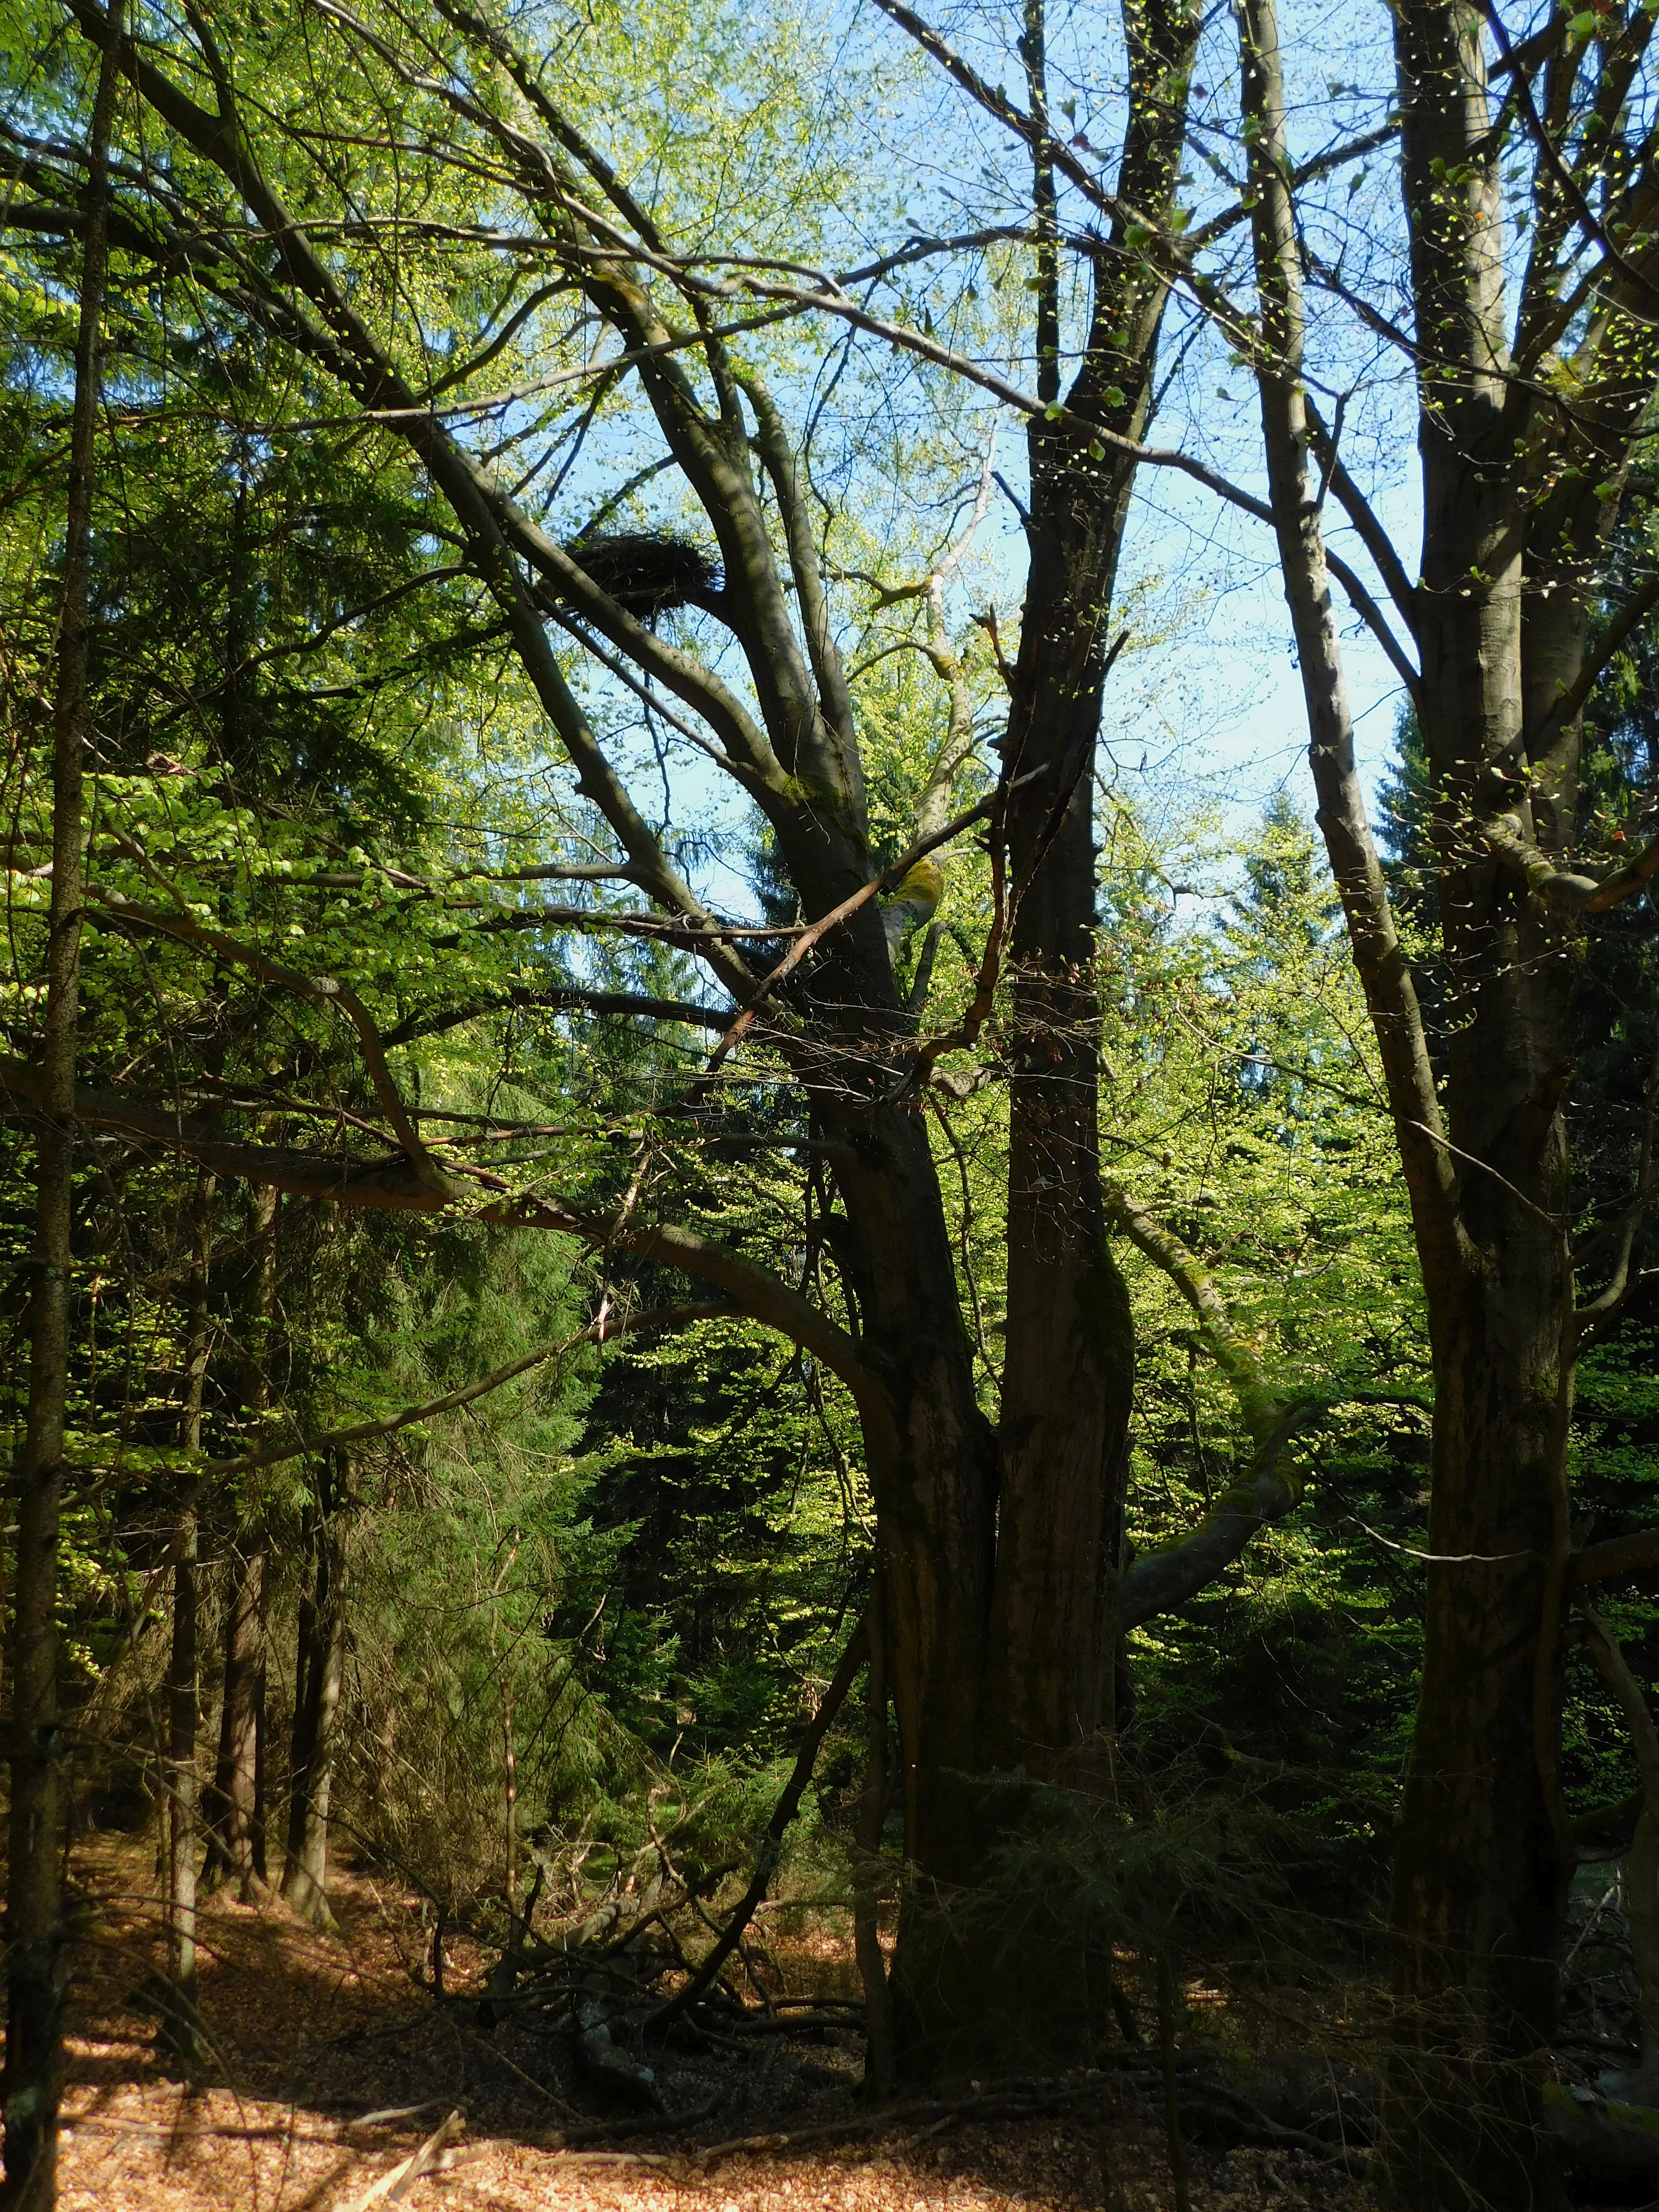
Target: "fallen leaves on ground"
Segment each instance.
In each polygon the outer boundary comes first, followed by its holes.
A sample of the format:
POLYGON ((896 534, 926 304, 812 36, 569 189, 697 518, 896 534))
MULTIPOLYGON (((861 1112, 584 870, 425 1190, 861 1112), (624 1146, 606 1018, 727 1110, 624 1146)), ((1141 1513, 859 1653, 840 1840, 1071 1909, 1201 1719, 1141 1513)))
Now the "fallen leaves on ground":
MULTIPOLYGON (((276 1898, 251 1907, 222 1897, 204 1903, 199 1923, 201 2010, 211 2056, 196 2080, 177 2079, 157 2040, 158 1911, 152 1851, 125 1838, 95 1838, 76 1859, 83 1905, 72 2002, 60 2195, 64 2212, 370 2212, 394 2203, 423 2212, 564 2212, 568 2207, 749 2212, 772 2206, 820 2212, 1166 2212, 1173 2200, 1159 2117, 1145 2086, 1107 2081, 1091 2112, 1033 2119, 894 2119, 837 2142, 835 2124, 860 2125, 860 2039, 843 2025, 783 2026, 742 2047, 671 2053, 661 2065, 663 2096, 671 2112, 704 2111, 704 2119, 678 2133, 595 2110, 562 2039, 514 2019, 485 2034, 471 2017, 485 1960, 464 1937, 447 1946, 448 2003, 440 2006, 418 1980, 429 1942, 418 1900, 366 1869, 342 1873, 333 1887, 340 1933, 319 1935, 276 1898), (800 2147, 702 2155, 712 2147, 757 2136, 807 2136, 800 2147), (604 2121, 616 2125, 605 2141, 574 2147, 565 2139, 604 2121)), ((1194 2212, 1370 2212, 1370 2199, 1335 2166, 1302 2152, 1194 2149, 1194 2212)), ((836 1933, 819 1925, 803 1941, 774 1946, 793 1995, 846 1986, 836 1933)))

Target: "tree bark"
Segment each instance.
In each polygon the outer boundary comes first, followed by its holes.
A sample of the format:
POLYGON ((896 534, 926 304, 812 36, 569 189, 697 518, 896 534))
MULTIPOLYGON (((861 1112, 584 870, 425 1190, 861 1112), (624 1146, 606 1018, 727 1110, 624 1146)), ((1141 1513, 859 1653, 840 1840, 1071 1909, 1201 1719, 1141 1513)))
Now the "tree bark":
POLYGON ((162 2025, 162 2041, 183 2064, 192 2064, 199 2053, 195 2024, 199 2006, 196 1949, 197 1872, 196 1866, 197 1756, 199 1711, 198 1619, 198 1542, 196 1515, 187 1511, 175 1534, 172 1632, 165 1699, 167 1717, 167 1887, 164 1919, 169 2008, 162 2025))
MULTIPOLYGON (((196 1938, 198 1785, 197 1759, 200 1720, 199 1638, 199 1530, 194 1509, 185 1509, 174 1538, 172 1638, 166 1686, 167 1723, 167 1869, 164 1924, 170 2009, 162 2036, 179 2062, 191 2066, 199 2058, 196 1938)), ((189 1215, 191 1246, 186 1306, 185 1385, 179 1439, 186 1454, 200 1450, 204 1394, 210 1353, 209 1295, 216 1177, 203 1170, 198 1175, 189 1215)))
POLYGON ((35 1237, 31 1284, 28 1395, 24 1435, 15 1468, 18 1510, 9 1692, 10 1828, 7 1899, 4 2202, 11 2212, 46 2212, 55 2200, 62 2050, 64 1944, 59 1870, 63 1806, 58 1738, 58 1564, 70 1349, 75 1078, 80 1006, 80 938, 84 894, 83 754, 87 741, 94 439, 100 388, 100 332, 108 267, 108 150, 121 42, 120 0, 107 17, 89 131, 52 744, 52 873, 48 921, 42 1115, 37 1141, 35 1237))
MULTIPOLYGON (((1403 2014, 1389 2112, 1389 2176, 1397 2196, 1417 2205, 1549 2203, 1558 2191, 1538 2154, 1541 2087, 1538 2057, 1553 2034, 1568 1865, 1551 1792, 1559 1695, 1535 1711, 1534 1688, 1559 1619, 1556 1413, 1572 1379, 1562 1368, 1563 1299, 1572 1296, 1561 1246, 1570 1196, 1564 1103, 1571 1072, 1577 959, 1568 929, 1479 846, 1474 827, 1504 798, 1525 809, 1523 593, 1547 585, 1528 554, 1529 489, 1513 456, 1526 421, 1507 378, 1497 155, 1480 145, 1489 124, 1482 20, 1471 9, 1418 5, 1395 19, 1402 98, 1402 161, 1419 343, 1461 364, 1455 383, 1426 378, 1419 429, 1424 521, 1419 622, 1422 726, 1437 798, 1434 825, 1449 985, 1448 1134, 1457 1152, 1462 1255, 1425 1255, 1425 1276, 1436 1389, 1424 1668, 1395 1868, 1395 1988, 1403 2014)), ((1547 624, 1582 623, 1583 571, 1547 624)), ((1571 836, 1570 772, 1554 779, 1567 804, 1553 836, 1571 836)), ((1600 532, 1578 532, 1577 562, 1600 532)))
POLYGON ((319 1480, 317 1505, 308 1515, 308 1547, 313 1563, 313 1586, 302 1595, 296 1640, 296 1691, 290 1761, 289 1796, 283 1894, 297 1912, 319 1928, 332 1929, 335 1923, 326 1889, 330 1804, 335 1750, 335 1728, 343 1680, 345 1626, 338 1517, 345 1482, 325 1468, 319 1480))
MULTIPOLYGON (((1089 447, 1077 428, 1035 417, 1028 428, 1030 567, 1005 747, 1010 778, 1046 772, 1012 795, 1007 830, 1011 874, 1019 895, 1010 939, 1013 1047, 1008 1182, 1006 1353, 1000 1429, 999 1522, 986 1708, 986 1750, 994 1763, 1049 1775, 1069 1770, 1110 1717, 1134 1352, 1127 1291, 1109 1244, 1100 1186, 1094 769, 1109 648, 1109 611, 1134 477, 1133 461, 1089 447)), ((1120 220, 1111 262, 1095 262, 1097 291, 1083 362, 1065 401, 1069 413, 1138 441, 1149 422, 1165 283, 1126 249, 1120 220)), ((1187 86, 1198 20, 1182 3, 1125 6, 1132 83, 1118 192, 1128 204, 1161 215, 1172 205, 1184 143, 1187 86)), ((1041 152, 1034 160, 1039 399, 1060 398, 1060 314, 1053 171, 1041 152)), ((1048 111, 1042 0, 1027 0, 1024 45, 1030 107, 1048 111)))
MULTIPOLYGON (((264 1545, 258 1527, 240 1531, 231 1548, 224 1621, 223 1679, 219 1737, 213 1784, 208 1801, 208 1846, 202 1879, 211 1887, 232 1881, 244 1902, 255 1901, 265 1884, 262 1762, 265 1669, 264 1545)), ((253 1268, 244 1316, 246 1359, 241 1394, 244 1415, 256 1447, 259 1424, 270 1404, 270 1364, 276 1306, 277 1193, 259 1188, 252 1193, 253 1268)))
POLYGON ((209 1837, 202 1880, 209 1888, 234 1882, 243 1902, 255 1902, 264 1885, 259 1748, 262 1732, 264 1680, 264 1553, 262 1547, 234 1548, 229 1559, 224 1628, 222 1700, 215 1774, 204 1808, 209 1837))
MULTIPOLYGON (((1553 2204, 1559 2192, 1541 2153, 1541 2055, 1551 2038, 1569 1852, 1557 1778, 1560 1608, 1569 1569, 1565 1454, 1577 1343, 1565 1233, 1570 1200, 1564 1104, 1570 1073, 1577 948, 1529 877, 1499 860, 1504 843, 1530 851, 1542 877, 1574 833, 1577 729, 1553 727, 1582 661, 1592 553, 1608 527, 1606 489, 1653 386, 1655 342, 1644 322, 1621 329, 1603 369, 1592 337, 1574 361, 1582 395, 1570 417, 1536 407, 1525 378, 1509 374, 1497 143, 1491 133, 1481 11, 1453 0, 1410 0, 1394 12, 1401 104, 1401 167, 1415 313, 1424 520, 1420 584, 1395 595, 1422 656, 1416 699, 1431 766, 1449 1010, 1443 1124, 1421 1022, 1366 826, 1307 450, 1299 274, 1277 27, 1272 0, 1248 0, 1243 13, 1244 84, 1261 325, 1257 371, 1276 532, 1306 699, 1319 813, 1381 1052, 1423 1270, 1436 1389, 1424 1669, 1395 1864, 1396 2043, 1385 2097, 1385 2168, 1395 2200, 1418 2212, 1553 2204)), ((1548 254, 1528 273, 1518 321, 1522 336, 1554 310, 1548 254)))
POLYGON ((878 1565, 878 1585, 870 1602, 866 1699, 867 1764, 856 1825, 859 1858, 854 1911, 854 1948, 866 2005, 866 2060, 862 2090, 866 2098, 877 2102, 892 2094, 895 2073, 895 2028, 886 1960, 880 1938, 880 1853, 890 1793, 886 1655, 878 1565))

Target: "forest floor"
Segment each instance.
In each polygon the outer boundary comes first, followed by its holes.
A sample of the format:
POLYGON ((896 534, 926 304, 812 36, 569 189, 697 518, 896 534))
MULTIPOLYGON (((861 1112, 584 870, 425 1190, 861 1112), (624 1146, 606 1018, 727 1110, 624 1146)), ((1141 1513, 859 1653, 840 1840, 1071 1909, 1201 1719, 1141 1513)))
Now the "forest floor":
MULTIPOLYGON (((216 1897, 199 1916, 201 2008, 213 2050, 196 2080, 183 2081, 159 2047, 152 1988, 160 1958, 154 1843, 99 1835, 76 1850, 74 1872, 80 1907, 59 2200, 68 2212, 365 2212, 395 2203, 428 2212, 555 2212, 580 2206, 642 2212, 751 2212, 762 2205, 816 2212, 1166 2211, 1174 2203, 1159 2107, 1146 2087, 1108 2081, 1087 2119, 872 2115, 857 2102, 862 2040, 853 2030, 820 2026, 760 2037, 739 2049, 671 2054, 659 2069, 665 2105, 705 2117, 674 2132, 623 2119, 598 2145, 572 2142, 607 2118, 573 2073, 567 2043, 510 2023, 483 2034, 465 2001, 440 2005, 415 1979, 431 1942, 416 1897, 367 1869, 342 1871, 334 1887, 340 1933, 319 1936, 278 1901, 255 1907, 216 1897), (447 2120, 435 2172, 407 2163, 447 2120), (741 2138, 806 2132, 806 2142, 737 2148, 741 2138)), ((1338 2166, 1302 2151, 1191 2148, 1193 2212, 1242 2212, 1261 2204, 1291 2212, 1370 2212, 1370 2199, 1338 2166)), ((792 1994, 844 1993, 852 1962, 827 1917, 767 1946, 792 1994)), ((450 1993, 477 1990, 483 1956, 459 1937, 446 1946, 450 1993)))

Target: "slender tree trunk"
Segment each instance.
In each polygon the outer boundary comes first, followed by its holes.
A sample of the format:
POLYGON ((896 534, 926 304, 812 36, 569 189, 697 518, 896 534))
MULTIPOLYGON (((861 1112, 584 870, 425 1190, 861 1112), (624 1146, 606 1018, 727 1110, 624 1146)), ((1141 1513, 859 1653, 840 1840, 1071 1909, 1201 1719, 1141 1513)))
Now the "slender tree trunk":
MULTIPOLYGON (((175 1535, 172 1637, 166 1689, 167 1720, 167 1885, 164 1918, 171 2007, 163 2035, 179 2060, 189 2065, 198 2058, 196 1938, 198 1784, 197 1758, 200 1722, 199 1613, 199 1531, 194 1509, 185 1511, 175 1535)), ((209 1295, 216 1178, 202 1170, 197 1178, 190 1214, 191 1251, 186 1308, 185 1388, 179 1425, 179 1443, 188 1454, 200 1449, 204 1394, 210 1352, 209 1295)))
POLYGON ((9 1717, 11 1798, 7 1905, 4 2201, 12 2212, 43 2212, 54 2203, 62 2055, 61 1780, 58 1760, 58 1558, 71 1331, 70 1247, 81 922, 84 893, 83 755, 87 740, 94 428, 99 400, 100 331, 106 276, 108 225, 107 149, 117 86, 121 29, 120 0, 112 0, 91 119, 70 441, 63 596, 58 653, 52 758, 52 866, 42 1063, 46 1092, 37 1145, 35 1241, 31 1287, 28 1398, 24 1436, 15 1469, 18 1504, 9 1717))
POLYGON ((517 1753, 514 1724, 514 1707, 510 1687, 504 1680, 502 1695, 504 1856, 504 1893, 510 1922, 517 1909, 518 1804, 517 1753))
MULTIPOLYGON (((1262 343, 1257 372, 1275 522, 1307 706, 1320 816, 1383 1063, 1422 1266, 1436 1385, 1425 1662, 1395 1862, 1396 2039, 1385 2095, 1385 2168, 1394 2198, 1412 2212, 1517 2212, 1559 2201, 1541 2146, 1540 2061, 1553 2027, 1566 1867, 1554 1781, 1559 1705, 1557 1634, 1567 1533, 1563 1456, 1571 1389, 1571 1280, 1563 1241, 1569 1189, 1561 1104, 1569 1068, 1574 960, 1565 932, 1493 858, 1479 824, 1506 803, 1525 816, 1523 555, 1532 505, 1515 465, 1526 396, 1504 375, 1503 268, 1478 11, 1421 0, 1396 10, 1405 180, 1419 340, 1429 358, 1419 431, 1425 506, 1421 586, 1401 605, 1421 652, 1419 708, 1435 781, 1441 898, 1452 1012, 1444 1133, 1425 1034, 1364 817, 1316 497, 1309 481, 1299 274, 1273 0, 1245 0, 1243 51, 1262 343)), ((1580 513, 1567 531, 1577 580, 1559 595, 1570 625, 1595 526, 1580 513)), ((1551 836, 1571 834, 1571 771, 1551 777, 1560 807, 1551 836)))
POLYGON ((891 2094, 895 2067, 895 2028, 886 1962, 880 1939, 880 1854, 890 1790, 888 1741, 888 1695, 884 1611, 878 1569, 868 1616, 870 1653, 866 1672, 867 1766, 857 1820, 857 1838, 860 1856, 854 1911, 855 1958, 865 1995, 866 2031, 864 2095, 877 2101, 891 2094))
POLYGON ((301 1603, 297 1643, 296 1688, 283 1895, 301 1915, 319 1927, 332 1928, 335 1920, 326 1894, 329 1820, 336 1721, 343 1680, 345 1621, 341 1584, 337 1516, 344 1481, 336 1485, 325 1472, 309 1534, 314 1558, 314 1584, 301 1603))
MULTIPOLYGON (((244 1902, 254 1901, 264 1887, 262 1770, 265 1657, 264 1620, 265 1556, 263 1538, 255 1531, 244 1534, 232 1548, 224 1625, 223 1682, 218 1748, 208 1812, 209 1841, 203 1880, 210 1884, 234 1881, 244 1902)), ((269 1407, 270 1342, 276 1308, 277 1194, 269 1188, 252 1193, 254 1266, 244 1318, 246 1362, 241 1396, 250 1437, 257 1439, 258 1423, 269 1407)), ((267 1122, 261 1136, 274 1142, 276 1130, 267 1122)))
POLYGON ((252 1818, 251 1826, 252 1865, 258 1885, 269 1884, 268 1825, 269 1793, 268 1785, 268 1642, 264 1585, 261 1580, 260 1650, 254 1680, 252 1818))
POLYGON ((258 1787, 258 1740, 261 1732, 264 1663, 264 1551, 251 1547, 231 1553, 224 1628, 223 1680, 219 1738, 213 1784, 205 1806, 209 1842, 202 1880, 210 1887, 234 1881, 244 1903, 255 1901, 264 1883, 258 1787))
POLYGON ((198 2053, 195 2026, 198 2001, 196 1946, 197 1878, 196 1867, 197 1755, 199 1711, 198 1618, 198 1539, 195 1513, 185 1514, 175 1536, 172 1635, 166 1694, 168 1728, 167 1890, 165 1923, 169 2012, 163 2024, 162 2039, 183 2063, 192 2063, 198 2053))

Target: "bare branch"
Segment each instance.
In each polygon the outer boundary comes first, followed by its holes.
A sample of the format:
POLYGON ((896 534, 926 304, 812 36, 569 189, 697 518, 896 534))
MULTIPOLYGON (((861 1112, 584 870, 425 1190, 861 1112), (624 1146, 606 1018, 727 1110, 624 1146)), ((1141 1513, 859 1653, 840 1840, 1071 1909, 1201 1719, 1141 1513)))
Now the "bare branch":
MULTIPOLYGON (((878 896, 896 887, 919 860, 997 808, 1002 790, 999 790, 913 845, 881 875, 868 881, 815 922, 800 930, 788 952, 756 988, 750 999, 711 1055, 706 1073, 711 1073, 720 1066, 753 1022, 775 987, 822 939, 878 896)), ((1038 770, 1016 782, 1028 783, 1047 771, 1038 770)))
POLYGON ((731 1013, 693 1001, 660 1000, 640 994, 607 992, 562 985, 516 987, 455 1006, 413 1016, 381 1034, 384 1045, 392 1048, 444 1032, 493 1013, 520 1010, 582 1011, 679 1023, 722 1031, 729 1024, 731 1013))
POLYGON ((654 2024, 660 2024, 687 2009, 702 1996, 736 1946, 763 1898, 781 1854, 783 1840, 794 1819, 823 1740, 871 1650, 868 1616, 860 1620, 813 1717, 804 1732, 793 1771, 768 1823, 750 1885, 713 1948, 683 1985, 650 2015, 654 2024))
MULTIPOLYGON (((1559 191, 1571 206, 1584 233, 1598 245, 1609 264, 1635 289, 1659 305, 1659 285, 1625 256, 1594 211, 1577 179, 1564 160, 1537 108, 1525 70, 1514 68, 1514 85, 1516 101, 1534 143, 1559 191)), ((1490 0, 1476 0, 1504 60, 1513 67, 1515 51, 1498 9, 1490 0)), ((1621 301, 1621 309, 1637 321, 1652 319, 1636 315, 1635 310, 1621 301)))

